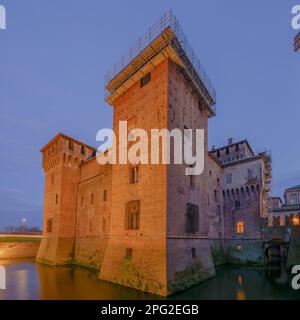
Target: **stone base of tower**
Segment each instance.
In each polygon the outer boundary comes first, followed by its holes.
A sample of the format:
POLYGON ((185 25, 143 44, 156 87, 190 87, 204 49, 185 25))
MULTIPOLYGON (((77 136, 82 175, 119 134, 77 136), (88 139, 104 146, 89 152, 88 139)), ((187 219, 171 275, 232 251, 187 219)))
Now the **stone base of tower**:
POLYGON ((127 237, 110 237, 99 276, 100 279, 108 281, 154 294, 165 296, 167 295, 166 276, 166 255, 165 238, 160 237, 150 238, 137 236, 127 237))
POLYGON ((211 244, 209 240, 203 239, 171 238, 167 242, 167 276, 168 280, 167 285, 167 295, 171 295, 177 292, 185 290, 190 287, 198 284, 216 275, 211 249, 211 244))
POLYGON ((47 237, 43 236, 38 252, 36 260, 37 262, 52 265, 61 265, 70 264, 73 262, 74 252, 74 237, 47 237))

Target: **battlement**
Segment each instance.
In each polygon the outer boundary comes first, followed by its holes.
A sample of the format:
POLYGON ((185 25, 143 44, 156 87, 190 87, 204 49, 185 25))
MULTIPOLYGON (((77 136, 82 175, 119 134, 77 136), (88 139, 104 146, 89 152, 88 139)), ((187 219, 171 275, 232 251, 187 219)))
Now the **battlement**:
POLYGON ((62 162, 67 163, 79 164, 84 161, 91 157, 96 151, 96 149, 86 144, 72 138, 62 133, 59 133, 48 143, 40 150, 43 156, 43 168, 46 172, 50 170, 55 167, 62 162))

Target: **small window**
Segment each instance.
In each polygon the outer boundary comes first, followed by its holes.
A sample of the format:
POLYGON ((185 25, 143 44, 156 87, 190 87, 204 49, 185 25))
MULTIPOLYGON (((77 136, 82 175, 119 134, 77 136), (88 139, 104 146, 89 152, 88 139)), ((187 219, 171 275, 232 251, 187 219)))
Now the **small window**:
POLYGON ((232 182, 232 173, 228 173, 227 175, 226 173, 226 182, 227 184, 231 184, 232 182))
POLYGON ((235 208, 236 210, 240 209, 241 205, 240 201, 235 201, 235 208))
POLYGON ((102 231, 105 232, 106 230, 106 220, 103 216, 102 223, 102 231))
POLYGON ((220 186, 220 180, 221 179, 217 178, 217 185, 220 186))
POLYGON ((239 144, 236 144, 235 147, 235 151, 238 152, 239 150, 239 144))
POLYGON ((220 150, 217 150, 217 156, 219 159, 220 155, 220 150))
POLYGON ((249 168, 248 171, 248 178, 253 178, 254 174, 254 170, 251 168, 249 168))
POLYGON ((104 190, 103 193, 103 201, 107 201, 107 190, 104 190))
POLYGON ((196 257, 196 248, 191 248, 192 258, 195 259, 196 257))
POLYGON ((236 233, 239 234, 243 234, 244 232, 244 221, 238 221, 236 224, 236 233))
POLYGON ((82 209, 84 205, 84 197, 81 197, 80 201, 80 205, 82 209))
POLYGON ((200 112, 203 112, 203 106, 200 100, 199 99, 198 105, 200 112))
POLYGON ((133 184, 138 182, 139 178, 139 166, 135 165, 133 166, 131 166, 130 171, 130 183, 133 184))
POLYGON ((141 78, 140 83, 140 87, 142 87, 146 85, 147 83, 151 81, 151 73, 147 73, 146 75, 141 78))
POLYGON ((57 193, 55 196, 55 204, 58 204, 59 199, 59 195, 57 193))
POLYGON ((186 208, 186 232, 189 233, 195 233, 199 228, 199 206, 191 203, 187 203, 186 208))
POLYGON ((84 155, 85 155, 85 147, 83 146, 81 146, 81 154, 84 155))
POLYGON ((73 150, 74 146, 73 147, 73 143, 70 139, 69 141, 69 149, 72 150, 73 150))
POLYGON ((94 193, 92 193, 91 196, 91 205, 95 204, 94 203, 94 193))
POLYGON ((133 250, 132 248, 126 248, 125 253, 125 258, 130 260, 132 258, 133 250))
POLYGON ((128 230, 138 230, 140 227, 140 202, 139 200, 135 200, 127 203, 126 202, 125 213, 125 229, 128 230))
POLYGON ((53 218, 51 217, 52 218, 48 218, 47 221, 47 231, 48 233, 52 233, 53 231, 53 218))
POLYGON ((229 154, 229 147, 226 147, 226 154, 229 154))
POLYGON ((289 197, 289 204, 293 205, 297 204, 297 194, 291 194, 289 197))

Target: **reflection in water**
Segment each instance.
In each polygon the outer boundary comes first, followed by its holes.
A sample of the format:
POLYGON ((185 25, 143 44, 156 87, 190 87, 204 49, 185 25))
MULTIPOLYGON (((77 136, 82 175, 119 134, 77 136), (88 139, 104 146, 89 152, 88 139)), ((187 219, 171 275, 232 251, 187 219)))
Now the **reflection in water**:
MULTIPOLYGON (((161 297, 153 295, 107 282, 98 279, 98 271, 94 271, 78 267, 60 267, 58 268, 37 264, 33 261, 28 260, 24 261, 6 261, 0 261, 0 265, 5 265, 7 272, 7 290, 0 290, 0 299, 161 299, 161 297)), ((290 286, 289 274, 285 268, 259 269, 242 267, 233 265, 224 265, 218 267, 216 276, 186 291, 170 297, 170 299, 236 299, 240 300, 251 299, 300 299, 300 291, 293 290, 290 286)))

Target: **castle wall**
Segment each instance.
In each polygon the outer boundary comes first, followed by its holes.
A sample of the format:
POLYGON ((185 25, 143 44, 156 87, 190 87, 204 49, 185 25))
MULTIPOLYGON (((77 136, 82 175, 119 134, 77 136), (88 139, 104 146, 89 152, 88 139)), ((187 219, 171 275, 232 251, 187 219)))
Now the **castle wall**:
POLYGON ((74 263, 100 269, 101 267, 107 244, 109 232, 111 203, 111 165, 100 165, 95 158, 93 158, 81 166, 81 180, 78 185, 77 204, 76 238, 75 245, 75 254, 74 263))
POLYGON ((205 167, 204 172, 200 175, 190 177, 185 174, 186 165, 168 164, 167 183, 167 270, 168 294, 172 293, 176 291, 181 290, 208 278, 215 274, 215 270, 210 247, 209 232, 209 172, 207 148, 207 126, 208 116, 204 106, 202 106, 202 111, 199 105, 199 99, 193 92, 189 84, 183 74, 181 67, 170 61, 169 63, 168 118, 168 126, 169 130, 177 128, 181 130, 187 129, 204 129, 205 134, 204 159, 205 167), (197 230, 191 232, 187 230, 187 203, 198 206, 198 216, 199 218, 197 230))

